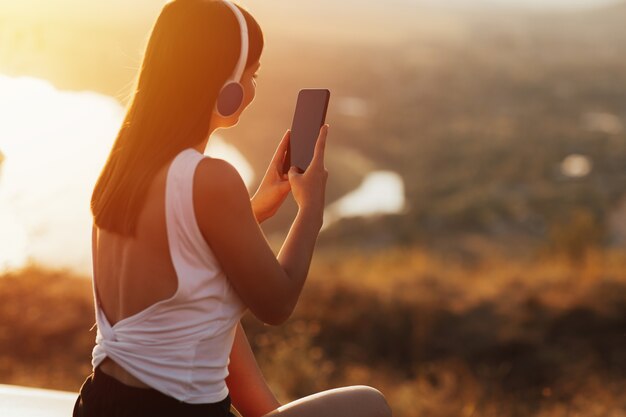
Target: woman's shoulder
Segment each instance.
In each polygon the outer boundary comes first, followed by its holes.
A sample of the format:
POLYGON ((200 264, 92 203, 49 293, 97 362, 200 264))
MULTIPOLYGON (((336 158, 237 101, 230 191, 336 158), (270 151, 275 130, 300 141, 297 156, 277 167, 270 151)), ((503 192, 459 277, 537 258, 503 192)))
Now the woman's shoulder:
POLYGON ((195 174, 193 184, 194 204, 197 210, 204 212, 209 208, 213 210, 219 207, 232 209, 244 204, 250 204, 248 191, 241 176, 234 166, 225 160, 217 158, 205 157, 198 163, 195 174), (218 202, 221 204, 214 204, 218 202))
POLYGON ((229 189, 235 187, 245 186, 242 177, 233 165, 227 161, 222 159, 205 156, 198 163, 194 177, 194 188, 199 187, 205 191, 225 189, 229 189))

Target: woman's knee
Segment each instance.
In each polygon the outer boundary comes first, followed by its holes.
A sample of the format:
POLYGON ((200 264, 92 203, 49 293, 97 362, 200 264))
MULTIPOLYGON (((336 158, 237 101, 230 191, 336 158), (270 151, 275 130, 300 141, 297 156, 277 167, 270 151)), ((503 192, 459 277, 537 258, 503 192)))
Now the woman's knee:
POLYGON ((365 385, 357 385, 352 387, 358 391, 359 400, 365 402, 371 410, 374 417, 388 417, 392 416, 392 411, 383 393, 377 389, 373 387, 365 385))
POLYGON ((263 417, 330 417, 339 415, 346 417, 392 417, 392 411, 383 394, 378 390, 372 387, 364 385, 354 385, 335 388, 320 392, 298 399, 286 404, 271 412, 263 417))

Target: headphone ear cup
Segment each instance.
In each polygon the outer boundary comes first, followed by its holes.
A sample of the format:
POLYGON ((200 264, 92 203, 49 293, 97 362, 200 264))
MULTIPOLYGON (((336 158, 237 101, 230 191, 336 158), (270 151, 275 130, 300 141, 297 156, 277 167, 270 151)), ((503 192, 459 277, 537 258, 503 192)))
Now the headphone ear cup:
POLYGON ((233 115, 240 107, 243 101, 243 88, 241 84, 236 82, 230 82, 223 87, 217 99, 216 105, 217 111, 222 117, 227 117, 233 115))

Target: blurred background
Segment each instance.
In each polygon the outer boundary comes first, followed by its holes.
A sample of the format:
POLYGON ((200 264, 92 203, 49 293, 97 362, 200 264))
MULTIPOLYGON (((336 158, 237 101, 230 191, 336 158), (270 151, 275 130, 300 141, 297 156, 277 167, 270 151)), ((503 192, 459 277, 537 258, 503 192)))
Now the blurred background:
MULTIPOLYGON (((367 384, 384 392, 396 416, 626 416, 626 25, 626 2, 617 0, 439 0, 337 1, 241 0, 264 28, 265 44, 255 100, 235 128, 217 131, 205 153, 232 161, 253 194, 282 135, 289 128, 300 88, 328 88, 332 91, 327 121, 331 127, 326 155, 329 176, 324 229, 320 235, 309 278, 293 317, 281 327, 266 327, 248 313, 242 321, 263 372, 281 403, 342 385, 367 384)), ((150 30, 165 1, 0 0, 0 383, 76 391, 91 370, 90 359, 95 336, 92 298, 89 201, 93 185, 119 129, 150 30)), ((263 224, 269 242, 278 251, 297 208, 290 198, 275 217, 263 224)))

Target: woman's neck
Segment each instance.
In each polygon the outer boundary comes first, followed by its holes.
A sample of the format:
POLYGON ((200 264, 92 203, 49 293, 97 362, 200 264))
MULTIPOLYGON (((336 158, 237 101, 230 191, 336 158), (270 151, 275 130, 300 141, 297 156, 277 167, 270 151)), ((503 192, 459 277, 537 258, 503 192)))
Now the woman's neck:
POLYGON ((211 136, 216 129, 217 131, 217 127, 212 124, 210 125, 209 131, 205 139, 199 143, 195 146, 194 145, 194 149, 198 150, 200 153, 204 153, 208 144, 208 142, 211 136))

